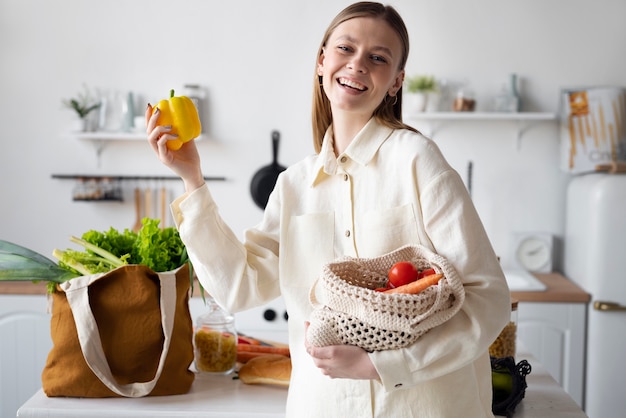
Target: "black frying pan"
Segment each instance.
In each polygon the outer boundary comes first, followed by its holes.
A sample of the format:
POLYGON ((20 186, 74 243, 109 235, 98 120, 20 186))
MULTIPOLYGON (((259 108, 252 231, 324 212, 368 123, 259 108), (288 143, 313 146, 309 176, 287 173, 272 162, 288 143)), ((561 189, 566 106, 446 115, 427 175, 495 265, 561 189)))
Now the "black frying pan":
POLYGON ((272 134, 273 156, 273 160, 271 164, 263 167, 256 172, 252 179, 250 187, 251 194, 254 201, 258 207, 265 210, 269 196, 273 190, 278 176, 278 175, 287 168, 280 165, 277 160, 280 135, 278 131, 273 131, 272 134))

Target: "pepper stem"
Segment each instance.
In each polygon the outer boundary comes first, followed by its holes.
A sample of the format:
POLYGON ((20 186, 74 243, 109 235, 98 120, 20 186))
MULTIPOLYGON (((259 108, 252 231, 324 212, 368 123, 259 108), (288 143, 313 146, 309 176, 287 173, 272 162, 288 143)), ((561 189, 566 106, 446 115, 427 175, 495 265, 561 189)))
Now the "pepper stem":
POLYGON ((174 89, 171 89, 170 92, 170 98, 173 98, 174 96, 174 89))

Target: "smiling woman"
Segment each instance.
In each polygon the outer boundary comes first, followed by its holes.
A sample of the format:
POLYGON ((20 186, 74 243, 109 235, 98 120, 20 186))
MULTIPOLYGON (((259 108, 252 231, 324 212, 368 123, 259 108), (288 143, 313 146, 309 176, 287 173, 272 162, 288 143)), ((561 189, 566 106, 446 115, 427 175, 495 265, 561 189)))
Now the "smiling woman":
MULTIPOLYGON (((402 123, 402 82, 404 78, 404 69, 408 58, 409 48, 409 37, 402 18, 391 8, 381 8, 379 3, 357 3, 357 6, 348 7, 338 14, 328 27, 318 51, 313 96, 314 111, 313 116, 313 125, 314 145, 316 152, 320 152, 324 136, 333 119, 339 116, 332 114, 331 103, 327 90, 340 81, 323 69, 327 52, 331 59, 334 55, 339 62, 341 56, 346 65, 351 65, 351 70, 356 72, 367 71, 376 64, 385 68, 376 70, 374 67, 375 74, 379 74, 384 70, 390 78, 386 82, 388 90, 393 87, 380 97, 371 113, 389 127, 416 130, 402 123), (340 28, 345 25, 357 30, 360 36, 359 40, 350 30, 340 28), (373 32, 372 27, 380 26, 373 32), (399 81, 400 85, 395 84, 399 81)), ((352 87, 358 86, 357 90, 364 91, 370 87, 347 76, 341 82, 352 87)))
MULTIPOLYGON (((63 0, 72 13, 58 7, 59 2, 0 1, 0 50, 8 57, 1 69, 3 133, 6 138, 20 138, 0 152, 0 174, 0 195, 10 197, 0 211, 0 238, 22 243, 45 254, 70 233, 92 228, 130 227, 134 221, 132 194, 135 184, 124 182, 125 201, 101 204, 77 203, 67 198, 72 183, 50 180, 50 173, 163 174, 144 143, 112 141, 103 152, 99 167, 91 143, 66 135, 73 114, 61 106, 60 99, 80 90, 83 81, 96 88, 132 89, 139 99, 157 100, 170 88, 194 81, 208 88, 206 141, 197 142, 206 174, 225 174, 231 181, 207 184, 224 220, 238 237, 264 214, 250 198, 249 183, 256 169, 270 162, 269 130, 276 128, 282 132, 281 162, 289 167, 311 152, 311 88, 318 88, 316 52, 328 23, 348 2, 325 1, 313 2, 239 0, 228 2, 150 0, 99 2, 63 0), (161 27, 173 20, 184 20, 186 41, 161 27), (34 117, 33 102, 45 109, 34 117), (263 16, 263 31, 259 29, 259 16, 263 16), (126 30, 112 30, 111 22, 126 30)), ((454 93, 454 84, 467 79, 476 94, 478 112, 489 110, 490 98, 511 71, 518 71, 524 84, 525 112, 556 112, 560 85, 603 85, 608 81, 625 85, 626 54, 615 54, 626 39, 626 26, 619 22, 626 13, 626 2, 577 0, 546 2, 510 2, 442 0, 438 1, 395 0, 391 3, 403 15, 410 34, 411 56, 406 66, 407 75, 429 73, 445 78, 454 93), (585 33, 572 42, 572 21, 585 22, 585 33), (527 21, 533 21, 533 31, 525 30, 527 21), (608 63, 598 71, 597 61, 608 63)), ((509 262, 507 248, 510 231, 546 229, 563 236, 564 184, 570 178, 559 172, 558 121, 491 120, 484 114, 450 123, 445 115, 424 114, 410 122, 423 132, 437 132, 437 145, 455 170, 464 170, 469 158, 475 163, 474 202, 504 266, 509 262), (512 147, 516 132, 522 133, 521 148, 512 147), (509 187, 523 177, 525 187, 509 187)), ((390 244, 388 237, 421 236, 419 207, 406 187, 403 203, 391 209, 396 180, 412 176, 410 169, 379 171, 370 162, 367 169, 382 176, 372 182, 348 168, 349 179, 333 185, 336 204, 289 221, 316 246, 302 244, 300 270, 315 270, 319 261, 307 251, 346 254, 340 246, 354 238, 360 254, 377 254, 390 244), (320 219, 333 219, 338 236, 319 228, 320 219), (351 207, 348 193, 339 193, 339 185, 358 192, 351 207), (354 225, 341 216, 351 209, 357 216, 354 225), (366 197, 378 207, 366 208, 359 199, 366 197), (375 229, 375 238, 366 242, 358 240, 375 229), (362 197, 364 181, 373 193, 362 197), (398 208, 405 208, 402 224, 398 222, 398 208), (379 229, 368 221, 380 217, 379 229)), ((295 195, 312 201, 323 197, 305 192, 315 180, 311 179, 295 195)), ((340 176, 321 171, 314 190, 340 176)), ((19 374, 2 372, 7 388, 19 374)), ((408 101, 406 84, 399 92, 404 111, 408 101)), ((181 183, 172 181, 171 196, 183 192, 181 183)), ((443 97, 441 110, 451 109, 450 97, 443 97)), ((293 286, 304 286, 304 280, 294 279, 293 286)), ((1 390, 3 408, 8 394, 1 390)), ((145 107, 144 100, 139 100, 138 111, 145 107)))
MULTIPOLYGON (((497 259, 462 180, 446 161, 435 143, 401 121, 401 95, 409 46, 406 27, 394 8, 377 3, 363 2, 350 5, 333 20, 322 39, 315 58, 313 120, 315 152, 281 172, 267 201, 262 222, 246 230, 242 243, 225 223, 202 175, 200 156, 195 141, 188 142, 175 152, 165 146, 172 133, 148 108, 148 141, 159 159, 182 178, 186 193, 174 201, 171 208, 200 282, 221 306, 234 313, 263 304, 282 295, 289 315, 289 336, 292 367, 286 417, 352 416, 355 409, 368 416, 456 416, 461 409, 468 417, 491 417, 491 372, 487 348, 505 325, 509 308, 509 292, 497 259), (421 244, 449 261, 467 298, 454 297, 464 314, 451 315, 399 350, 379 346, 373 351, 344 341, 325 344, 314 338, 315 312, 310 298, 317 279, 327 264, 347 256, 360 260, 384 256, 403 246, 421 244)), ((415 295, 375 293, 380 297, 396 300, 415 295)))
POLYGON ((331 104, 331 109, 334 119, 343 119, 347 117, 344 112, 349 113, 352 127, 350 133, 335 132, 335 152, 340 155, 356 132, 371 116, 388 95, 393 102, 404 81, 404 70, 400 67, 402 47, 399 37, 389 25, 373 18, 349 19, 338 27, 328 39, 318 59, 318 75, 322 81, 324 92, 331 104))

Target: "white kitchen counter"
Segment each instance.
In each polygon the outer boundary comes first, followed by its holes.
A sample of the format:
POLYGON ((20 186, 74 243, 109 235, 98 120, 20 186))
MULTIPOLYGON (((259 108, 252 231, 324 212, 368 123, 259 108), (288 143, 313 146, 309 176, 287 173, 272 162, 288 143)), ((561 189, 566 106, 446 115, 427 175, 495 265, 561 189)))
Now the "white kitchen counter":
MULTIPOLYGON (((197 375, 190 392, 184 395, 157 397, 90 399, 62 398, 47 398, 41 389, 18 410, 17 417, 46 417, 50 418, 89 417, 192 417, 275 418, 284 417, 284 409, 287 392, 287 388, 258 385, 247 385, 238 380, 233 380, 232 376, 219 376, 197 375)), ((522 352, 516 356, 517 361, 527 359, 532 367, 532 373, 526 377, 528 386, 525 397, 517 407, 514 418, 583 418, 587 416, 574 401, 533 357, 522 352)))
POLYGON ((208 418, 219 417, 248 418, 284 418, 287 388, 267 385, 247 385, 238 380, 233 379, 233 375, 221 376, 198 374, 189 393, 181 395, 135 398, 100 398, 96 399, 78 398, 48 398, 41 389, 17 411, 17 417, 56 417, 60 418, 81 417, 162 417, 208 418))
POLYGON ((513 418, 589 418, 580 407, 571 397, 554 379, 547 371, 544 366, 525 350, 518 345, 518 350, 520 350, 516 356, 516 362, 526 359, 531 364, 532 370, 530 374, 526 376, 527 386, 524 399, 517 405, 513 418))

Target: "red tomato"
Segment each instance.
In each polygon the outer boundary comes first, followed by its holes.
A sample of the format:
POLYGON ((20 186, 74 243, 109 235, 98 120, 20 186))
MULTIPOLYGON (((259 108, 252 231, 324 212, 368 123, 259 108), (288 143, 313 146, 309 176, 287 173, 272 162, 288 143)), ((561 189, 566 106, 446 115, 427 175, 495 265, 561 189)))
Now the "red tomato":
POLYGON ((401 286, 412 282, 418 279, 418 271, 416 267, 410 262, 403 261, 397 263, 392 266, 388 273, 389 287, 393 288, 401 286))
POLYGON ((429 268, 419 272, 418 277, 418 278, 422 278, 433 274, 436 274, 436 272, 433 268, 429 268))

